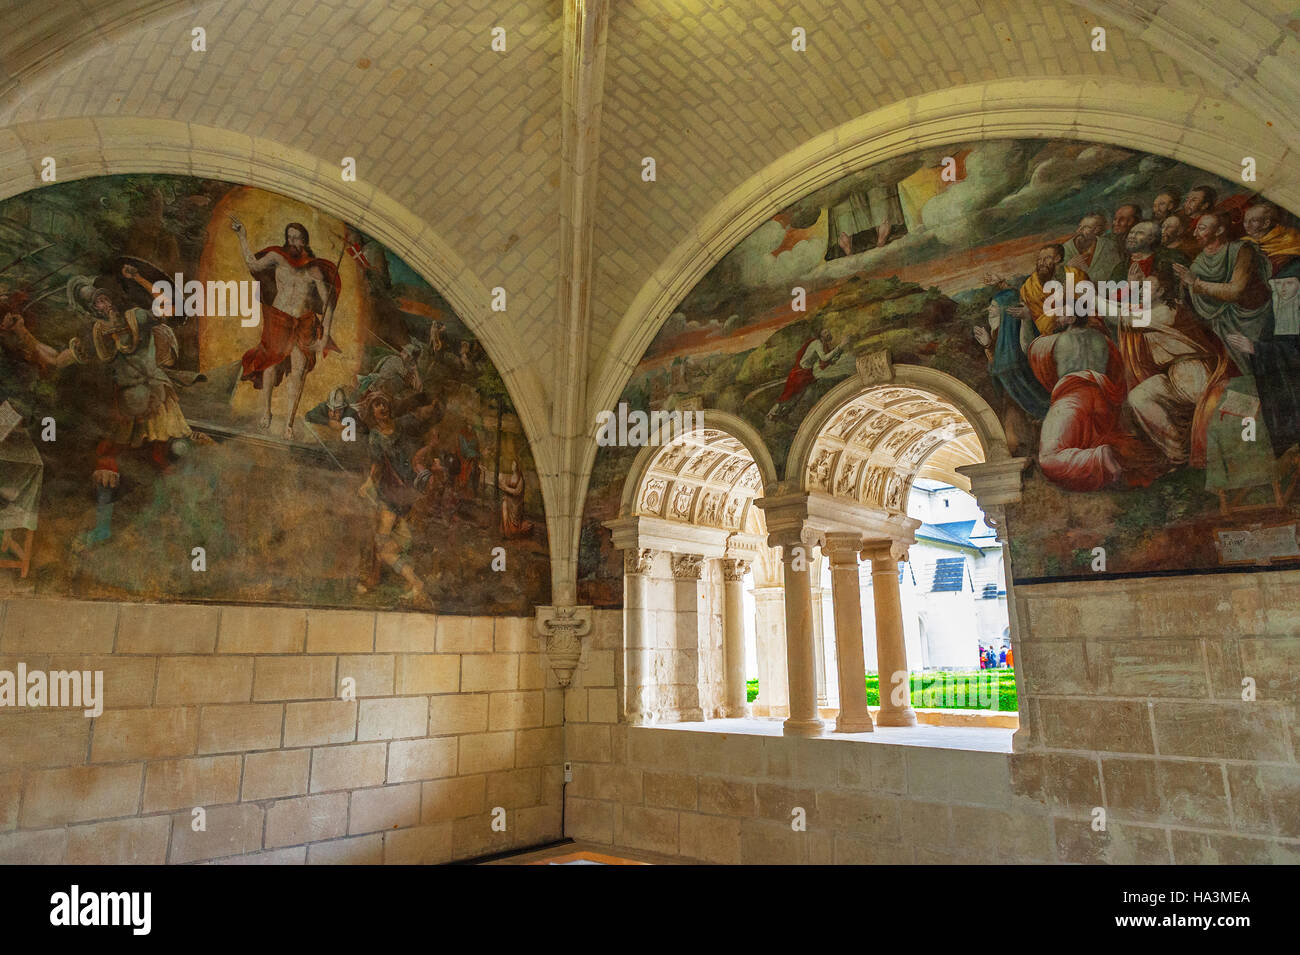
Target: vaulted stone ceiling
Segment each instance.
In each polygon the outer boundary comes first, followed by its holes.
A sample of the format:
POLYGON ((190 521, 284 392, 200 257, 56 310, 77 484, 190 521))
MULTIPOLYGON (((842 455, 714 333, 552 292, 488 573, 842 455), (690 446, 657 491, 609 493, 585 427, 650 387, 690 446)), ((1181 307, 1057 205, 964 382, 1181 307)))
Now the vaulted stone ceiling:
POLYGON ((911 135, 908 112, 935 95, 952 107, 926 134, 979 138, 982 124, 1002 115, 1008 82, 1048 120, 1056 114, 1063 129, 1089 114, 1141 147, 1152 117, 1166 118, 1165 151, 1178 152, 1182 128, 1217 124, 1187 153, 1229 175, 1245 143, 1270 159, 1260 184, 1272 195, 1300 184, 1300 14, 1284 0, 832 0, 794 5, 776 0, 294 0, 9 0, 0 24, 0 195, 31 188, 38 161, 52 148, 90 152, 69 174, 174 169, 151 157, 165 123, 183 124, 181 135, 217 154, 228 139, 231 178, 240 179, 250 153, 347 206, 337 171, 342 156, 355 156, 366 193, 353 201, 389 244, 429 249, 424 268, 476 328, 515 396, 537 449, 554 549, 557 601, 570 590, 581 502, 592 459, 595 411, 618 392, 680 287, 687 288, 751 227, 763 196, 802 188, 870 162, 872 150, 847 148, 844 129, 869 117, 891 116, 889 149, 901 149, 911 135), (511 293, 507 313, 490 313, 484 293, 499 285, 511 293), (1097 24, 1108 28, 1108 52, 1091 53, 1088 32, 1097 24), (507 29, 508 52, 489 50, 491 28, 507 29), (807 53, 789 48, 794 25, 808 30, 807 53), (644 156, 657 158, 658 182, 640 181, 644 156), (194 27, 207 31, 207 53, 190 52, 194 27), (788 160, 815 142, 814 156, 788 160), (380 210, 403 209, 402 222, 380 210))
POLYGON ((983 462, 984 456, 974 429, 957 408, 925 392, 905 387, 882 387, 865 392, 834 413, 814 442, 807 469, 807 488, 903 514, 912 482, 918 476, 937 479, 969 490, 969 481, 956 472, 956 467, 983 462))
POLYGON ((761 515, 751 503, 762 491, 762 481, 757 464, 741 442, 728 434, 712 429, 702 429, 678 437, 656 454, 646 472, 637 495, 636 514, 673 521, 761 534, 763 527, 761 515))

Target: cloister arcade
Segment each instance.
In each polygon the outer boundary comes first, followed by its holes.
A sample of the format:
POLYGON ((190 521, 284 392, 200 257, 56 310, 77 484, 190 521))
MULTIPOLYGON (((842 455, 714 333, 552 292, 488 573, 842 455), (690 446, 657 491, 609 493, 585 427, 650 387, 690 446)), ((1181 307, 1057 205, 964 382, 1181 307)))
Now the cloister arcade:
POLYGON ((622 687, 623 714, 630 724, 643 725, 745 717, 783 718, 783 733, 791 736, 866 733, 878 726, 915 726, 918 719, 905 694, 889 692, 908 672, 898 574, 920 522, 905 513, 910 487, 917 477, 941 480, 971 492, 1004 538, 1003 505, 1017 499, 1023 459, 1010 457, 1001 427, 991 409, 970 389, 941 372, 916 366, 893 366, 882 352, 860 360, 857 374, 830 391, 813 408, 791 442, 780 478, 771 451, 749 425, 727 412, 703 410, 702 425, 661 445, 652 437, 627 474, 618 518, 605 523, 624 558, 625 662, 622 687), (859 562, 870 562, 876 653, 881 680, 880 706, 873 716, 867 704, 859 562), (747 705, 743 587, 747 575, 753 583, 759 696, 747 705), (833 653, 823 652, 819 583, 823 561, 829 561, 834 621, 833 653), (834 714, 833 728, 822 718, 834 714))

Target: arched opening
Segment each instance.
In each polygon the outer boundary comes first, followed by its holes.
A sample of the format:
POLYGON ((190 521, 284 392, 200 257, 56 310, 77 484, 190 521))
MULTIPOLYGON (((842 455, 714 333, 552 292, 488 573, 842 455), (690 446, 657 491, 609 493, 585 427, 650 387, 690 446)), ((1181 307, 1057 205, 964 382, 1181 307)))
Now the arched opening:
MULTIPOLYGON (((866 383, 859 376, 836 387, 813 408, 793 441, 787 464, 786 494, 760 501, 787 563, 806 546, 815 545, 829 561, 826 571, 817 566, 809 579, 809 627, 788 626, 790 731, 817 736, 821 717, 834 716, 836 732, 870 732, 877 726, 915 726, 918 722, 947 723, 940 711, 956 700, 961 708, 998 705, 997 678, 980 673, 980 646, 1000 648, 1006 621, 1006 575, 997 534, 976 501, 982 492, 993 500, 994 510, 1013 497, 1020 461, 1009 458, 998 422, 980 398, 941 372, 904 366, 887 367, 881 381, 866 383), (838 684, 835 702, 827 687, 826 665, 833 660, 838 684), (1001 617, 975 605, 989 596, 1003 608, 1001 617), (818 598, 827 583, 832 613, 825 614, 818 598), (918 506, 916 498, 936 495, 944 499, 918 506), (950 522, 934 509, 943 506, 956 517, 950 522), (795 661, 807 660, 807 675, 795 661)), ((803 594, 793 594, 788 573, 785 599, 800 601, 803 594)))
POLYGON ((623 713, 630 723, 651 724, 746 716, 755 711, 746 700, 746 682, 753 671, 766 691, 758 710, 780 712, 783 672, 775 665, 784 651, 771 591, 778 590, 777 563, 764 541, 767 533, 762 511, 753 503, 774 476, 769 454, 742 422, 705 412, 708 426, 653 434, 634 463, 624 488, 621 517, 606 524, 624 555, 625 654, 623 713), (759 623, 746 630, 746 590, 759 623), (746 651, 747 638, 757 645, 753 655, 746 651))
POLYGON ((1003 548, 972 495, 940 479, 916 478, 907 502, 908 515, 922 521, 916 532, 916 543, 909 551, 909 574, 904 576, 903 589, 909 663, 924 686, 934 689, 922 705, 939 709, 1000 709, 1000 696, 992 690, 1007 677, 1008 613, 1003 548), (948 684, 973 680, 985 691, 972 699, 965 693, 959 703, 947 692, 948 684))

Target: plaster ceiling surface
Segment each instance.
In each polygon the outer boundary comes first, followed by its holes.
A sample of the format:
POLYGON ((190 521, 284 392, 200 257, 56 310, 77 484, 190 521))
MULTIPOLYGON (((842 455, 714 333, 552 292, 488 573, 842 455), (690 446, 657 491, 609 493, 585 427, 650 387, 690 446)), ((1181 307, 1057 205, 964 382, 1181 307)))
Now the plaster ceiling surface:
POLYGON ((171 2, 164 0, 18 0, 0 15, 0 126, 71 117, 132 117, 177 120, 280 143, 340 169, 343 156, 356 158, 358 180, 373 185, 432 226, 489 289, 500 285, 509 291, 507 312, 497 317, 530 343, 529 355, 543 364, 549 361, 550 330, 555 318, 560 166, 562 10, 559 0, 458 0, 444 3, 362 0, 171 2), (491 29, 506 27, 506 52, 491 51, 491 29), (191 50, 192 29, 205 30, 206 52, 191 50))

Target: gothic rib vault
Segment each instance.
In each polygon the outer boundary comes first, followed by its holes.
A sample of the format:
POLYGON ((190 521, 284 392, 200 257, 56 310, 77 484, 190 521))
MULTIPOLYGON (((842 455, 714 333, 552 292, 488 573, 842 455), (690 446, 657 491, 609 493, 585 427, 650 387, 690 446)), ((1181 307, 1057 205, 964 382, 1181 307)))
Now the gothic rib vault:
POLYGON ((1284 4, 1252 0, 1227 9, 1205 2, 995 2, 828 5, 810 30, 810 57, 788 55, 788 18, 777 3, 758 3, 749 17, 689 2, 650 5, 585 2, 462 3, 445 10, 386 2, 267 3, 257 15, 226 2, 20 0, 0 52, 0 196, 34 187, 41 157, 53 151, 63 157, 62 178, 131 171, 187 171, 255 183, 306 197, 365 226, 437 285, 480 336, 522 410, 544 485, 556 603, 572 602, 582 502, 594 453, 594 412, 611 403, 655 330, 683 294, 742 235, 783 203, 834 176, 928 143, 1026 133, 1133 144, 1227 175, 1239 169, 1243 142, 1252 144, 1263 194, 1295 207, 1300 123, 1286 105, 1298 99, 1296 21, 1284 4), (486 52, 488 29, 500 22, 510 28, 511 54, 501 60, 486 52), (1069 55, 1047 57, 1020 36, 1053 36, 1069 55), (1106 56, 1087 51, 1086 33, 1097 24, 1110 31, 1106 56), (636 175, 643 155, 657 156, 661 178, 650 188, 636 175), (358 158, 360 181, 346 186, 336 176, 340 156, 358 158), (504 315, 488 310, 488 290, 507 286, 511 305, 504 315), (187 41, 195 25, 209 32, 208 53, 190 54, 187 41), (946 23, 955 31, 953 43, 929 26, 946 23))

